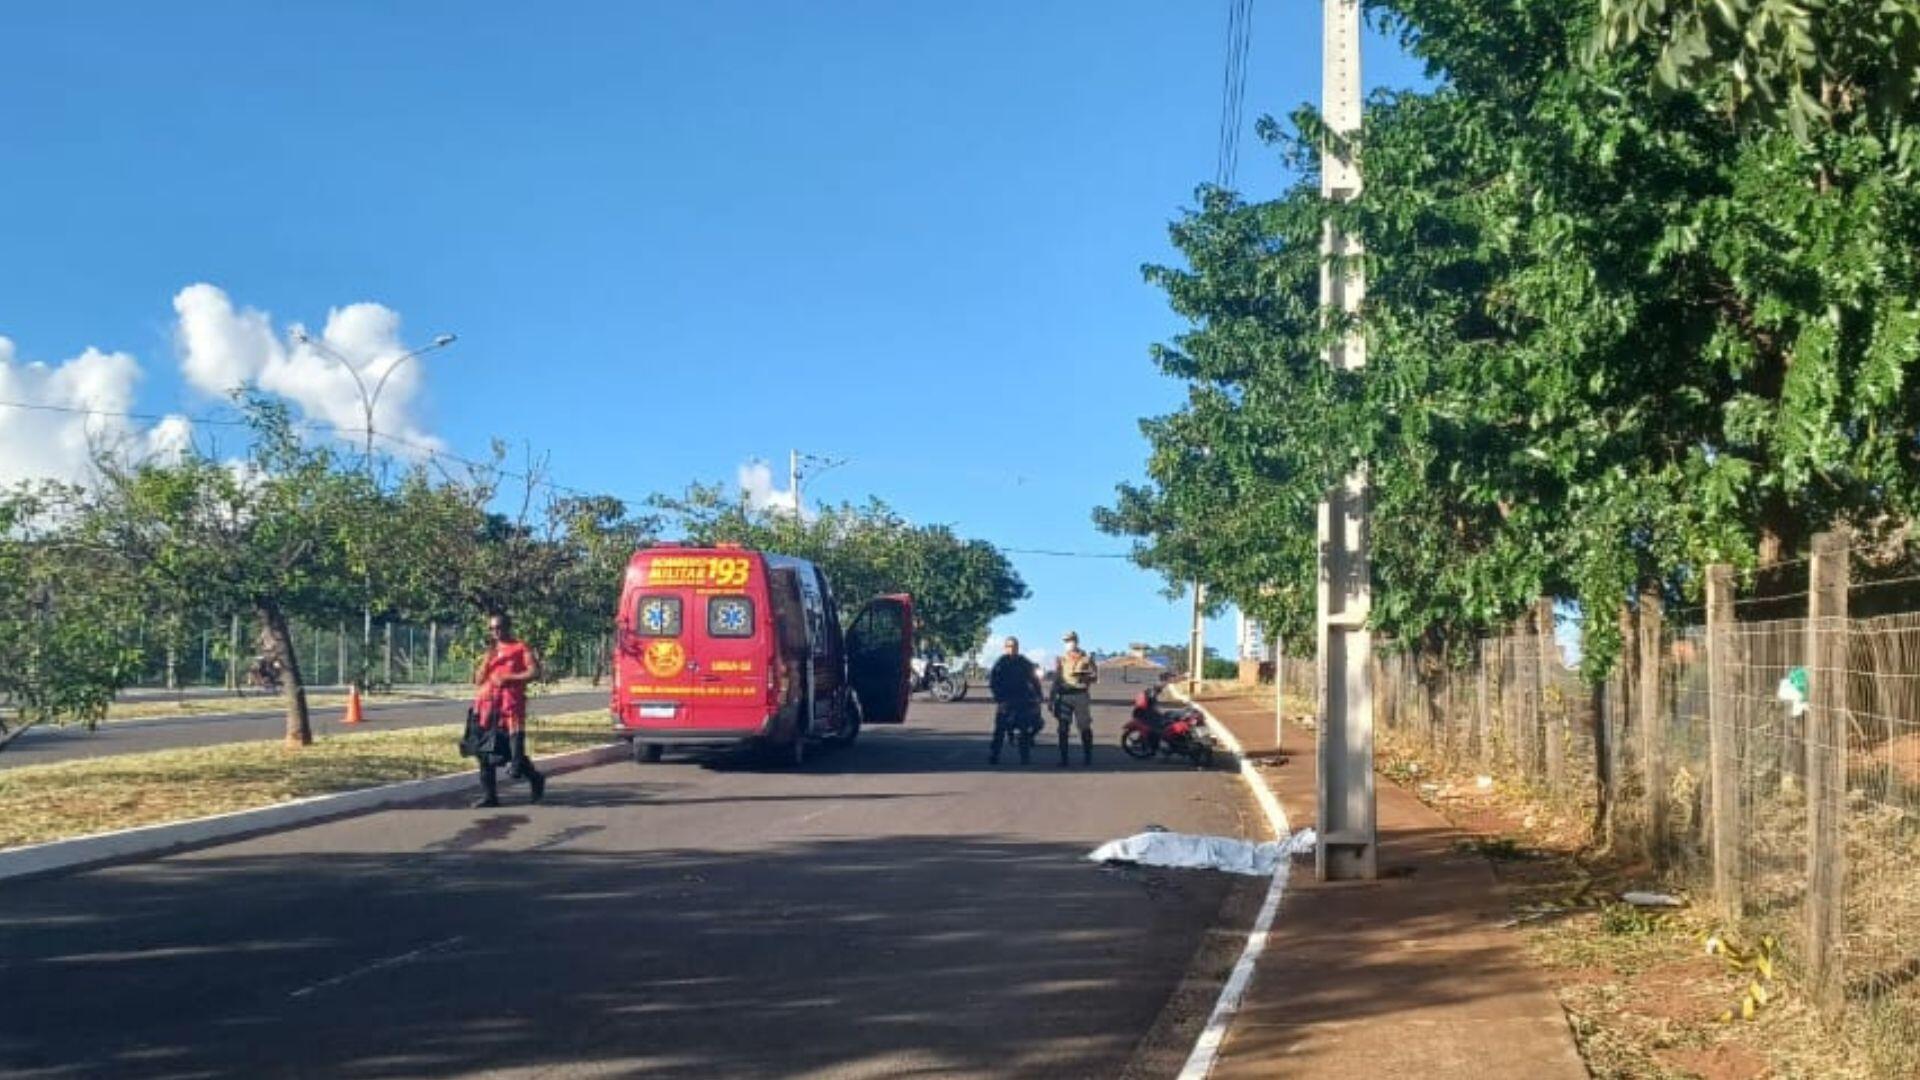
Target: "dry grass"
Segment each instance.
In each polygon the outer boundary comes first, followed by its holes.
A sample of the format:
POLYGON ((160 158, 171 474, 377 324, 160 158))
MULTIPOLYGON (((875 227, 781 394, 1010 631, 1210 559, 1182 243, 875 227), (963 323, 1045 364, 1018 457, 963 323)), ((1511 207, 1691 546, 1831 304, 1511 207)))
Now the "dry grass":
MULTIPOLYGON (((1773 1000, 1749 1021, 1722 1021, 1722 1014, 1738 1005, 1749 978, 1705 954, 1704 939, 1718 928, 1706 912, 1690 908, 1662 917, 1623 916, 1618 906, 1541 919, 1524 924, 1528 949, 1556 990, 1589 1069, 1598 1080, 1661 1080, 1692 1077, 1710 1080, 1759 1080, 1763 1077, 1852 1080, 1913 1075, 1909 1048, 1890 1048, 1860 1039, 1857 1023, 1827 1024, 1795 991, 1790 977, 1772 983, 1773 1000)), ((1445 769, 1416 741, 1388 732, 1380 741, 1380 772, 1409 787, 1472 838, 1471 845, 1488 856, 1516 912, 1535 912, 1573 899, 1590 886, 1590 896, 1605 897, 1633 888, 1665 890, 1648 869, 1620 852, 1593 851, 1584 812, 1504 781, 1483 787, 1470 772, 1445 769)))
MULTIPOLYGON (((271 805, 306 797, 464 771, 473 766, 458 754, 459 724, 393 731, 322 737, 308 748, 291 749, 276 741, 246 742, 23 767, 0 771, 0 848, 271 805)), ((532 719, 529 751, 538 756, 608 743, 606 715, 598 710, 532 719)))

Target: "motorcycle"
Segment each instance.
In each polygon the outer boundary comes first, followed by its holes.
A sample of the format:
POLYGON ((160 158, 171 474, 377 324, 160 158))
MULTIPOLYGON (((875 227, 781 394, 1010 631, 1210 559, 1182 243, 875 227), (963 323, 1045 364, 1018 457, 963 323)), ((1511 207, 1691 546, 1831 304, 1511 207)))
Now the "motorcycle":
POLYGON ((964 675, 951 671, 943 660, 915 657, 910 664, 909 693, 927 692, 936 701, 944 703, 963 700, 970 687, 964 675))
POLYGON ((1143 760, 1160 755, 1185 757, 1197 767, 1208 768, 1213 762, 1215 741, 1198 709, 1187 707, 1171 711, 1162 709, 1158 700, 1162 688, 1156 687, 1136 694, 1130 718, 1121 733, 1120 746, 1128 756, 1143 760))

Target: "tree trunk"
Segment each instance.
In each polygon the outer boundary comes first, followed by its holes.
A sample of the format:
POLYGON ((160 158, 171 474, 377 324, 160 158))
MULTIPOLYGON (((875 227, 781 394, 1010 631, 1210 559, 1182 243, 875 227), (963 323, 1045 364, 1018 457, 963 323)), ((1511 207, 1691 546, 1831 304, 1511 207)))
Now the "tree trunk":
POLYGON ((279 671, 287 710, 285 742, 290 748, 311 745, 313 738, 307 700, 298 659, 286 617, 277 605, 269 601, 262 601, 256 606, 260 622, 261 651, 279 671))

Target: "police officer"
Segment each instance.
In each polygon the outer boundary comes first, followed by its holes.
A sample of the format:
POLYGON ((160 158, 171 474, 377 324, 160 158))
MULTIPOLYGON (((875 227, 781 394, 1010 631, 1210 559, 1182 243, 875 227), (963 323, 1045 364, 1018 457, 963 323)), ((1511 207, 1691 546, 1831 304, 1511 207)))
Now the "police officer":
POLYGON ((1008 637, 1003 644, 1003 655, 995 663, 989 674, 989 688, 997 705, 989 759, 990 764, 997 764, 1004 741, 1011 735, 1022 764, 1028 764, 1035 734, 1042 725, 1039 706, 1043 697, 1039 669, 1032 661, 1020 653, 1018 638, 1008 637))
POLYGON ((1069 727, 1077 724, 1083 748, 1083 763, 1091 766, 1093 744, 1091 702, 1091 689, 1098 678, 1097 666, 1091 655, 1081 651, 1077 633, 1070 631, 1062 637, 1065 650, 1056 662, 1054 688, 1058 704, 1059 766, 1066 767, 1069 762, 1069 727))

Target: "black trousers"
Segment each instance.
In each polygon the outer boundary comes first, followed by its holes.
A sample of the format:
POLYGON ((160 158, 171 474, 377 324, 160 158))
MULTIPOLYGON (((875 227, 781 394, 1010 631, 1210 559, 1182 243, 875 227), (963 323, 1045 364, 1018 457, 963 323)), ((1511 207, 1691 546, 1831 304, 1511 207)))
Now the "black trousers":
MULTIPOLYGON (((524 729, 511 735, 512 756, 509 774, 511 778, 523 779, 530 783, 543 782, 544 778, 532 763, 526 752, 526 735, 524 729)), ((484 794, 490 799, 497 799, 496 765, 492 758, 483 756, 478 759, 480 781, 484 794)))
POLYGON ((996 711, 990 751, 990 759, 997 762, 1004 743, 1010 739, 1015 743, 1020 762, 1028 763, 1036 734, 1041 725, 1037 706, 1001 706, 996 711))

